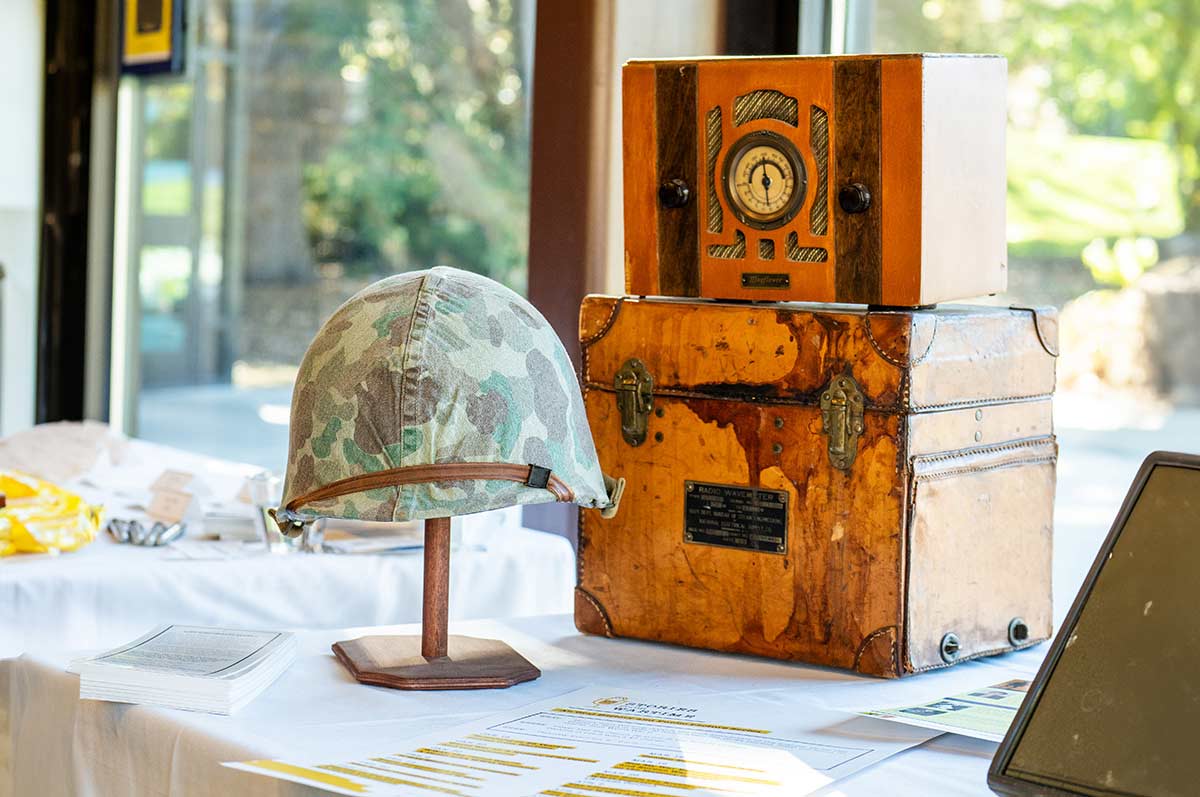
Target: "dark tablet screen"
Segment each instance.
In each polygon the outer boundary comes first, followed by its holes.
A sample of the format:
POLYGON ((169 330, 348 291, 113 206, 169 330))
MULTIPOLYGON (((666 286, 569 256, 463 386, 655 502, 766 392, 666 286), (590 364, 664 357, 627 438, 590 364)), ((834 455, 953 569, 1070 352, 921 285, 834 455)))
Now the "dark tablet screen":
POLYGON ((1005 775, 1086 795, 1195 795, 1200 787, 1200 594, 1200 470, 1159 465, 1153 469, 1096 580, 1074 626, 1065 631, 1068 639, 1011 754, 1005 775))

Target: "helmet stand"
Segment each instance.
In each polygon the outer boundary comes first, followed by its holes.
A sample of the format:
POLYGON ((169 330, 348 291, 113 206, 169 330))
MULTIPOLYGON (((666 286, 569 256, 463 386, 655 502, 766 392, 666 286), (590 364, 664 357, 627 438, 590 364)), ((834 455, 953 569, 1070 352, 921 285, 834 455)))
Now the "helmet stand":
POLYGON ((447 517, 426 519, 425 527, 422 636, 369 636, 350 641, 337 642, 332 647, 336 656, 360 683, 411 690, 438 690, 504 688, 538 678, 541 672, 503 641, 448 635, 448 610, 451 519, 447 517))

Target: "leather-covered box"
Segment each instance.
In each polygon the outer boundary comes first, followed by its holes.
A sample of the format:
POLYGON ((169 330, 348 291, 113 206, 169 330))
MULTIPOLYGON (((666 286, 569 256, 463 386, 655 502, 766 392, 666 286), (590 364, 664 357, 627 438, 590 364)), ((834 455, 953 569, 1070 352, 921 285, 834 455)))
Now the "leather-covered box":
POLYGON ((1032 645, 1052 635, 1051 577, 1052 522, 1057 450, 1051 415, 1058 320, 1054 310, 952 306, 926 310, 874 310, 863 307, 590 296, 583 303, 580 323, 586 408, 604 472, 627 479, 626 495, 615 518, 581 512, 575 618, 580 631, 816 663, 878 676, 898 677, 1032 645))
POLYGON ((1005 195, 1006 60, 996 55, 886 55, 731 57, 628 62, 623 71, 623 136, 625 293, 775 301, 807 301, 920 306, 1002 292, 1006 288, 1005 195))

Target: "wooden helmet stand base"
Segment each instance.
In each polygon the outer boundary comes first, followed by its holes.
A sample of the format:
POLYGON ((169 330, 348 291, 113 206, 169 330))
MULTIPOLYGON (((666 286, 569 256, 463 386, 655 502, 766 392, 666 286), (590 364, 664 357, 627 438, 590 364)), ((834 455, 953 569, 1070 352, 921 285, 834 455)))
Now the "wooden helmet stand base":
POLYGON ((411 690, 453 690, 503 688, 538 678, 541 672, 503 641, 448 635, 448 610, 450 543, 450 518, 437 518, 425 520, 422 636, 371 636, 335 643, 332 648, 336 656, 358 681, 366 684, 411 690))

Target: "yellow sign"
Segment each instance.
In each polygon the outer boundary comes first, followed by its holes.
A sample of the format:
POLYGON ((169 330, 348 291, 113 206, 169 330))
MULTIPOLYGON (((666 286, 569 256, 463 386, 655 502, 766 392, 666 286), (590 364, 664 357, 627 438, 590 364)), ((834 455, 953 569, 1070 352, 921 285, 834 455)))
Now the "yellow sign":
POLYGON ((172 63, 176 44, 174 40, 177 0, 124 0, 122 62, 126 66, 141 66, 172 63))

